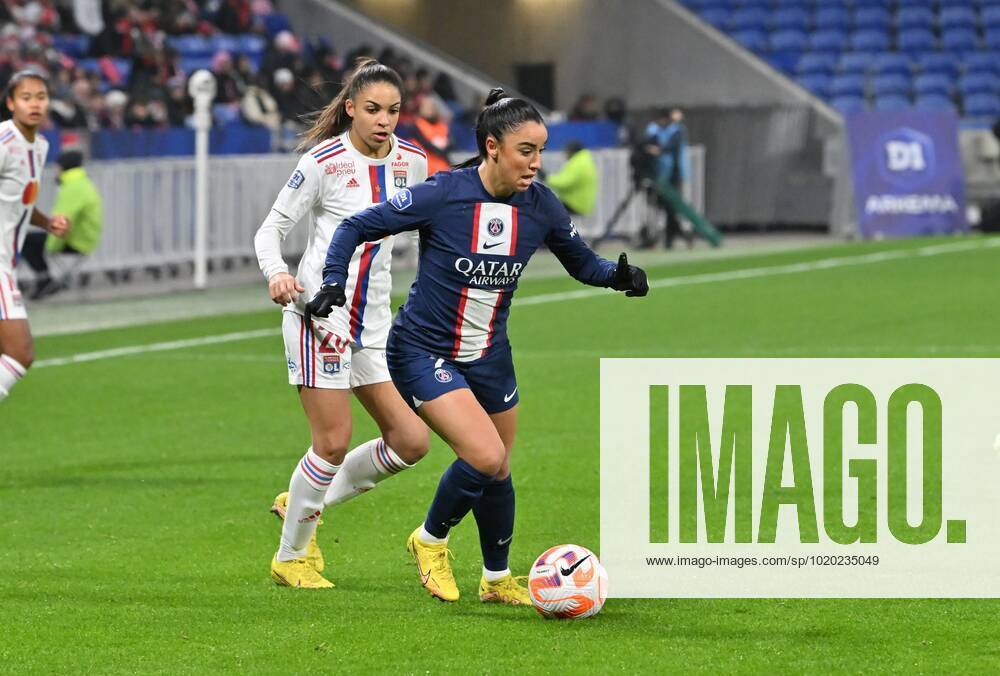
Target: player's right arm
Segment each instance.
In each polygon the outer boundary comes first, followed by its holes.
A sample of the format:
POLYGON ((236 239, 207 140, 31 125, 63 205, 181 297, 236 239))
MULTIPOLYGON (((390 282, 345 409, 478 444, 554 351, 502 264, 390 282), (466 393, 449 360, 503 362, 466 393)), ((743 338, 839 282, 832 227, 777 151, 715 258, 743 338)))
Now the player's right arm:
POLYGON ((288 267, 281 255, 281 243, 296 224, 320 200, 321 176, 315 161, 307 154, 301 159, 292 175, 277 197, 269 213, 255 235, 254 245, 261 270, 268 281, 270 298, 277 304, 284 305, 295 301, 304 290, 301 284, 288 273, 288 267))
POLYGON ((374 241, 390 235, 417 229, 430 223, 433 216, 443 203, 447 193, 447 174, 436 174, 426 181, 399 192, 388 201, 374 205, 345 219, 335 231, 329 246, 323 273, 324 284, 345 286, 351 256, 359 244, 366 241, 374 241))

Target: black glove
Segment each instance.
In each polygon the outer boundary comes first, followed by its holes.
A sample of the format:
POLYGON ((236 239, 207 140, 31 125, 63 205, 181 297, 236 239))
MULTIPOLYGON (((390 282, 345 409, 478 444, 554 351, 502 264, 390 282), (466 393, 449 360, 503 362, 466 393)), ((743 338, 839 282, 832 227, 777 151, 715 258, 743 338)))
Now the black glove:
POLYGON ((346 296, 343 288, 337 284, 324 284, 317 293, 306 305, 306 312, 313 316, 325 318, 329 316, 334 306, 339 307, 344 306, 346 302, 346 296))
POLYGON ((612 285, 612 288, 617 291, 625 291, 627 297, 643 296, 647 295, 649 288, 646 274, 641 268, 629 265, 627 259, 626 253, 622 252, 620 256, 612 285))

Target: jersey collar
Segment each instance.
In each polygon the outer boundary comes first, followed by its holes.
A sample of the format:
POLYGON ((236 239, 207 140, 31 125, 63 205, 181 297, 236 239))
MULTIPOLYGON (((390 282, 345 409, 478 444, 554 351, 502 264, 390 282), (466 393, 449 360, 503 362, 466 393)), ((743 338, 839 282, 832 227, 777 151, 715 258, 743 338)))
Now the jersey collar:
POLYGON ((390 134, 390 150, 386 157, 379 159, 372 158, 361 153, 351 142, 349 129, 342 134, 341 139, 344 146, 349 152, 369 165, 386 165, 394 156, 394 154, 397 150, 396 134, 390 134))

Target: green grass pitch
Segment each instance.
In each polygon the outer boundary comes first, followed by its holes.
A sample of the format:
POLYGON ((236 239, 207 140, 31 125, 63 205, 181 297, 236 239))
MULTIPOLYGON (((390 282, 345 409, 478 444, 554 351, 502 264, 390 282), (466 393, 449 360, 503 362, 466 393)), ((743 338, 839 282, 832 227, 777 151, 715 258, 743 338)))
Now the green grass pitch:
MULTIPOLYGON (((0 408, 0 673, 431 673, 748 671, 994 672, 1000 670, 996 601, 766 600, 611 600, 599 617, 583 622, 545 622, 530 609, 481 605, 474 594, 481 567, 474 521, 469 517, 453 534, 454 566, 464 598, 451 606, 434 601, 420 588, 403 546, 406 535, 421 521, 441 471, 454 456, 438 439, 423 464, 354 501, 328 511, 319 534, 337 589, 315 593, 276 588, 267 575, 280 527, 267 510, 309 441, 294 389, 288 386, 278 332, 256 339, 34 369, 0 408)), ((511 566, 519 573, 546 547, 566 541, 598 547, 598 364, 601 356, 1000 356, 999 247, 981 247, 930 256, 909 256, 864 264, 656 289, 643 301, 609 294, 513 308, 510 325, 522 401, 513 468, 519 503, 511 566)), ((110 348, 280 326, 277 311, 158 324, 38 340, 39 360, 110 348)), ((656 279, 925 247, 949 240, 835 246, 739 258, 670 263, 647 270, 656 279)), ((569 277, 525 279, 518 297, 580 289, 569 277)), ((376 429, 358 408, 353 440, 372 438, 376 429)))

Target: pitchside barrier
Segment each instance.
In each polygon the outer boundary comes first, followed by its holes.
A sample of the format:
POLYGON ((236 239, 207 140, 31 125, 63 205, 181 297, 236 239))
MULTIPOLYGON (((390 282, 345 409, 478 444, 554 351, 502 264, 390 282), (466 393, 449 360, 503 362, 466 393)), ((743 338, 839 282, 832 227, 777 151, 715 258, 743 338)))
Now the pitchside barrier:
MULTIPOLYGON (((88 163, 85 168, 104 199, 104 231, 98 251, 78 270, 97 271, 189 264, 194 261, 194 232, 195 158, 160 158, 88 163)), ((277 154, 216 157, 210 159, 208 257, 213 263, 253 256, 252 237, 297 163, 297 156, 277 154)), ((628 149, 610 149, 593 151, 602 182, 596 212, 577 221, 578 228, 587 237, 598 235, 618 204, 630 193, 631 183, 628 149)), ((645 222, 661 225, 662 216, 641 200, 633 200, 625 217, 621 219, 616 231, 632 237, 645 222)), ((702 148, 691 148, 690 198, 698 210, 704 210, 704 153, 702 148)), ((294 229, 282 247, 287 258, 294 259, 305 250, 309 229, 300 225, 294 229)), ((47 212, 51 207, 57 189, 53 171, 45 172, 40 207, 47 212)), ((546 153, 545 168, 553 173, 566 161, 562 152, 546 153)))

